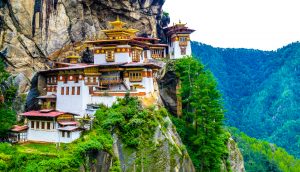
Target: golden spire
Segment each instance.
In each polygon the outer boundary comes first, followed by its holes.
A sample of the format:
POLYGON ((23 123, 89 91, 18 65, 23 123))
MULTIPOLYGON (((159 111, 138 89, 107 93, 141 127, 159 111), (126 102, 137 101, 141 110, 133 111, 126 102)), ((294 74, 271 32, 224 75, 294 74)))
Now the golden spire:
POLYGON ((118 29, 122 29, 125 24, 126 26, 126 23, 121 21, 120 20, 118 14, 117 16, 117 20, 115 21, 109 22, 113 27, 113 29, 117 30, 118 29))

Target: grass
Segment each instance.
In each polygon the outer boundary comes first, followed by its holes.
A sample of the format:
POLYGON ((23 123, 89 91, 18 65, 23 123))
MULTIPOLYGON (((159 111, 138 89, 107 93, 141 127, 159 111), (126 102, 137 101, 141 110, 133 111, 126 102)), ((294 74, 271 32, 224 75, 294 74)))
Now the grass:
POLYGON ((59 147, 57 147, 55 143, 29 143, 29 142, 27 143, 16 145, 18 152, 29 154, 43 155, 50 156, 55 156, 59 157, 64 156, 70 153, 62 149, 66 146, 62 145, 59 147))

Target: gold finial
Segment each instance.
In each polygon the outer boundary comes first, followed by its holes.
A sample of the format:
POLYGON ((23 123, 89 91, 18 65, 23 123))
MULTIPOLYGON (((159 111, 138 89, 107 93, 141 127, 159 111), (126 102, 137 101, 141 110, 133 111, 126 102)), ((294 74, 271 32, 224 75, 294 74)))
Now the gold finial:
POLYGON ((119 16, 117 14, 117 19, 118 20, 109 22, 113 27, 113 29, 122 29, 125 24, 126 26, 126 23, 121 21, 120 20, 119 16))

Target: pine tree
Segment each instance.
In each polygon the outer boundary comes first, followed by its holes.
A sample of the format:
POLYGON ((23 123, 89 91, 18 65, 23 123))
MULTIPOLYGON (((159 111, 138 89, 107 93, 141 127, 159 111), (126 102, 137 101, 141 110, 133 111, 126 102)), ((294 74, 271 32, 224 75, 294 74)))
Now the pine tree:
POLYGON ((183 102, 183 120, 185 121, 186 127, 189 133, 184 139, 186 145, 193 160, 194 164, 198 171, 219 171, 221 167, 221 160, 223 160, 227 150, 225 144, 226 139, 225 134, 222 128, 224 115, 223 110, 223 106, 220 92, 218 91, 216 82, 211 72, 205 70, 203 65, 191 57, 187 57, 177 61, 175 64, 175 68, 181 82, 180 96, 181 94, 183 102))

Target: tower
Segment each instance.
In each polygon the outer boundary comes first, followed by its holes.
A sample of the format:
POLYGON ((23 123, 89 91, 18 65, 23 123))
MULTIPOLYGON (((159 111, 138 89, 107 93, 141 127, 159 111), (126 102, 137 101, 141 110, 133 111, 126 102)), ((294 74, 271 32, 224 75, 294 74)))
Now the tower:
POLYGON ((195 30, 190 29, 184 24, 179 21, 179 23, 175 24, 173 24, 173 26, 165 28, 165 33, 167 37, 167 41, 168 45, 170 59, 178 59, 184 57, 182 56, 190 55, 192 54, 190 40, 190 34, 194 32, 195 30))

